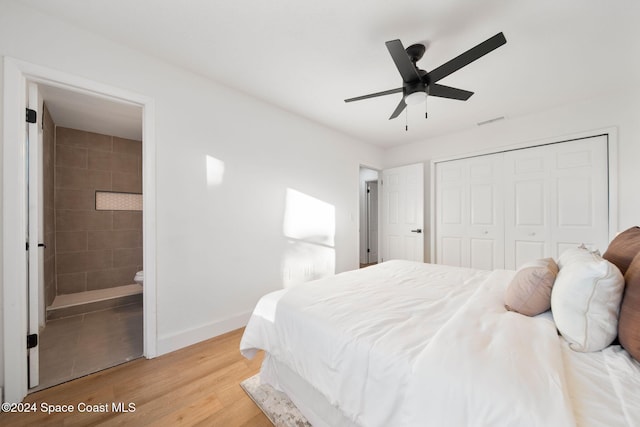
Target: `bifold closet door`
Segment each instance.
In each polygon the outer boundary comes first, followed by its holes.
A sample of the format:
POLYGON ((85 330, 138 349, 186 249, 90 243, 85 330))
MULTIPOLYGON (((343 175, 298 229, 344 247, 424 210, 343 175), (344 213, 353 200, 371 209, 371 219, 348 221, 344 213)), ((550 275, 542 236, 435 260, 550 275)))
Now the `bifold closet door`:
POLYGON ((517 269, 525 262, 544 257, 558 257, 566 248, 582 244, 593 249, 605 250, 608 240, 608 146, 607 135, 437 163, 435 167, 436 263, 484 269, 506 268, 517 269))
POLYGON ((482 269, 504 268, 504 243, 502 169, 502 153, 440 163, 436 167, 436 257, 437 263, 482 269))
POLYGON ((605 250, 608 240, 608 149, 606 135, 504 153, 505 189, 505 268, 516 269, 529 260, 545 257, 557 258, 566 248, 582 244, 592 249, 605 250))

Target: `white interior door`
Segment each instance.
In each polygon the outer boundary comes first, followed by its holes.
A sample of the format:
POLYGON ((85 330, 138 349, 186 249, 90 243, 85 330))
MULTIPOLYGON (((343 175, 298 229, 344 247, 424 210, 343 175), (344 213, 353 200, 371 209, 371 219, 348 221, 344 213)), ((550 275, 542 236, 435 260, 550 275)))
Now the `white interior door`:
MULTIPOLYGON (((36 123, 27 123, 27 134, 28 164, 27 168, 28 234, 28 335, 38 336, 40 323, 40 296, 41 280, 43 280, 43 246, 41 246, 43 218, 42 211, 42 159, 41 138, 39 137, 38 124, 41 120, 41 112, 39 108, 38 89, 36 83, 28 83, 28 108, 36 112, 37 119, 36 123)), ((28 387, 33 388, 39 384, 39 347, 36 345, 28 349, 28 387)))
POLYGON ((424 167, 422 163, 384 170, 382 174, 382 197, 383 201, 382 212, 382 261, 393 259, 403 259, 424 262, 424 167))

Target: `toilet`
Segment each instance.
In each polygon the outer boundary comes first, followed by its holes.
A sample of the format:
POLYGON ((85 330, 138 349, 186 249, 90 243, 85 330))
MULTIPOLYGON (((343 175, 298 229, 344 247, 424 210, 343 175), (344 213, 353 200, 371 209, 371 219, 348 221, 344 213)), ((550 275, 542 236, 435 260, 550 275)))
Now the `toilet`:
POLYGON ((135 274, 134 281, 134 282, 141 285, 141 286, 143 285, 144 277, 143 271, 139 271, 135 274))

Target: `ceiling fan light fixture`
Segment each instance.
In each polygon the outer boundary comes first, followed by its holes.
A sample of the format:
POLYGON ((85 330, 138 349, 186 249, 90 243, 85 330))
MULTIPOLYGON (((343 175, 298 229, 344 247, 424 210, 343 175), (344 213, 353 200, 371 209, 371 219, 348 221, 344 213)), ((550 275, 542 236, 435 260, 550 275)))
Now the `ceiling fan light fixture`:
POLYGON ((427 97, 427 96, 426 92, 420 91, 416 91, 405 96, 404 100, 407 105, 417 105, 425 102, 427 97))

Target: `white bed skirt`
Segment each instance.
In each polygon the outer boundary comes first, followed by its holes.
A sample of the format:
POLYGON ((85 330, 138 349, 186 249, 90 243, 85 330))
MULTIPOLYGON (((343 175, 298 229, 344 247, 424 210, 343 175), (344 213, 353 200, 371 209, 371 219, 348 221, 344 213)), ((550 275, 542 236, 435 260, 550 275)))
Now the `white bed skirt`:
POLYGON ((266 383, 278 390, 283 392, 287 395, 300 411, 314 427, 360 427, 345 417, 340 410, 328 402, 324 396, 298 375, 276 359, 265 352, 265 356, 263 362, 260 374, 261 383, 266 383))

